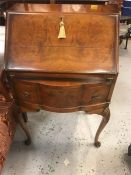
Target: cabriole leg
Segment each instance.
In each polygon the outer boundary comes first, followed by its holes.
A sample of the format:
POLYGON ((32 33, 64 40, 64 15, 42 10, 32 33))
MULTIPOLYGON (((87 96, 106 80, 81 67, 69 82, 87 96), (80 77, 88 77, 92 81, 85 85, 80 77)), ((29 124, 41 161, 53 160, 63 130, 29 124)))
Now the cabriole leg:
POLYGON ((98 141, 99 137, 100 134, 108 122, 110 118, 110 110, 108 106, 103 112, 102 114, 101 114, 103 118, 98 129, 96 133, 94 145, 97 147, 100 147, 101 145, 102 144, 98 141))
POLYGON ((28 121, 27 113, 26 112, 22 112, 22 116, 25 123, 26 122, 28 121))
POLYGON ((17 119, 19 124, 24 131, 27 137, 27 141, 26 139, 25 142, 26 145, 30 145, 31 143, 31 136, 29 131, 26 125, 25 124, 25 123, 22 117, 23 115, 22 114, 18 116, 17 119), (22 115, 22 116, 21 117, 21 115, 22 115))
POLYGON ((131 143, 130 146, 128 148, 128 156, 131 156, 131 143))

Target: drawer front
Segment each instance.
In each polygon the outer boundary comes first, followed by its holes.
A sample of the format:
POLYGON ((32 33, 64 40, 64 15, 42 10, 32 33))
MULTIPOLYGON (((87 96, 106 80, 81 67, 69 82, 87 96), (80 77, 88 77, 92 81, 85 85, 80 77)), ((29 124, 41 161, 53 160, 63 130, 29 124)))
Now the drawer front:
POLYGON ((85 84, 70 85, 65 87, 57 84, 57 86, 47 85, 46 86, 42 84, 40 85, 41 103, 41 104, 49 107, 60 108, 73 108, 91 105, 94 104, 102 103, 106 102, 107 97, 109 93, 110 87, 110 85, 102 84, 95 85, 85 84))
POLYGON ((24 104, 36 104, 40 107, 38 108, 48 109, 52 108, 53 109, 73 109, 96 104, 102 103, 106 103, 106 100, 108 96, 110 90, 110 86, 109 84, 99 83, 95 84, 91 84, 80 82, 52 81, 44 80, 42 81, 34 81, 36 82, 30 81, 15 81, 14 86, 16 94, 18 100, 20 105, 24 104))
POLYGON ((74 86, 76 87, 70 86, 66 87, 60 86, 51 86, 45 85, 47 86, 41 85, 40 86, 41 100, 41 104, 47 106, 57 108, 67 108, 78 107, 80 105, 81 91, 81 86, 74 86))
POLYGON ((82 104, 83 105, 89 105, 93 104, 102 103, 106 102, 109 92, 110 88, 110 86, 105 84, 100 84, 99 86, 99 84, 94 86, 90 85, 85 85, 83 89, 82 104))
POLYGON ((14 88, 16 95, 17 98, 19 102, 20 103, 24 102, 29 103, 33 103, 38 104, 39 102, 38 97, 39 99, 38 90, 37 92, 38 87, 37 89, 37 84, 35 83, 23 81, 14 81, 14 88))

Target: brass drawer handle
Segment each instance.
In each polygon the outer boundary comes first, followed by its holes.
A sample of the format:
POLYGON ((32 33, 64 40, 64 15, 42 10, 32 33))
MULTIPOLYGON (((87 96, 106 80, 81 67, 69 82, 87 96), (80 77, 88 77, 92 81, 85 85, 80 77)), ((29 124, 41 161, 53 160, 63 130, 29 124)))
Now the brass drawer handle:
POLYGON ((64 24, 65 26, 63 19, 63 17, 61 17, 61 21, 59 25, 60 25, 59 33, 58 38, 59 39, 65 39, 66 37, 65 29, 64 24))
POLYGON ((30 93, 26 91, 24 93, 24 97, 26 98, 30 97, 30 93))

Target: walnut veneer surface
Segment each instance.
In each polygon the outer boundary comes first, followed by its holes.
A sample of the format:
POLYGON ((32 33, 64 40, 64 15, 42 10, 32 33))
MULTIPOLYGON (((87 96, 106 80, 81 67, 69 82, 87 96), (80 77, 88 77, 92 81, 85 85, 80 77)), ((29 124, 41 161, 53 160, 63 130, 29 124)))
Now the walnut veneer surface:
POLYGON ((97 131, 95 138, 95 145, 100 146, 98 139, 100 133, 107 123, 110 116, 109 106, 118 71, 118 15, 107 7, 107 14, 104 6, 100 6, 105 10, 97 11, 97 7, 94 12, 90 12, 88 5, 45 5, 43 12, 18 12, 9 12, 7 16, 6 37, 5 62, 5 68, 9 85, 12 90, 12 92, 17 104, 22 112, 35 111, 42 109, 57 112, 70 112, 83 110, 90 114, 94 113, 102 115, 103 117, 102 121, 97 131), (65 39, 58 39, 60 27, 61 17, 63 20, 65 29, 66 37, 65 39))

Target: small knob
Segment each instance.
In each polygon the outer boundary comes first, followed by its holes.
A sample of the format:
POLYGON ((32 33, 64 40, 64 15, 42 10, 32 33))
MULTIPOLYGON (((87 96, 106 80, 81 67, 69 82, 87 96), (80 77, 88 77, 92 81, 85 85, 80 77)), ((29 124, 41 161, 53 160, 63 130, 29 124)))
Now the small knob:
POLYGON ((27 98, 30 96, 30 93, 26 91, 24 93, 24 97, 27 98))

